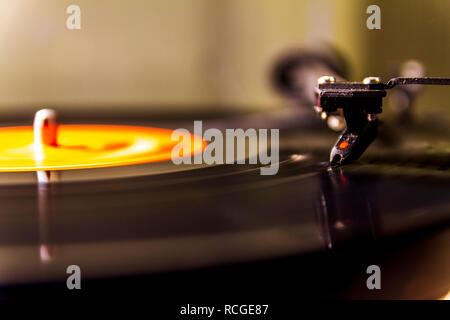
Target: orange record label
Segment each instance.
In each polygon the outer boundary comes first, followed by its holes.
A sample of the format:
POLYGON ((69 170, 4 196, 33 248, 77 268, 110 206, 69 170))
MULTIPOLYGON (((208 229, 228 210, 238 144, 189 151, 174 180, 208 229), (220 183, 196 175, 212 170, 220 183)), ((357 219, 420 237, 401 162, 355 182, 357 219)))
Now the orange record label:
MULTIPOLYGON (((61 170, 121 166, 171 160, 172 154, 172 149, 180 141, 172 139, 173 130, 145 127, 109 125, 58 125, 57 146, 45 146, 38 152, 34 145, 33 127, 29 126, 13 127, 6 127, 0 128, 0 172, 11 171, 61 170)), ((206 144, 201 137, 191 135, 191 154, 182 156, 190 156, 203 150, 206 144)), ((185 134, 176 132, 181 135, 185 134)))

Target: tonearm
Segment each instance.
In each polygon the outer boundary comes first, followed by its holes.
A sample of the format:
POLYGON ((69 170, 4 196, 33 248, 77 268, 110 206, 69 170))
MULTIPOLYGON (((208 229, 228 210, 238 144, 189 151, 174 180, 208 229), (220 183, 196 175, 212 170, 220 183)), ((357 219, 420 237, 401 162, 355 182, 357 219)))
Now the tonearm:
POLYGON ((317 106, 315 106, 316 111, 327 114, 341 109, 345 118, 347 125, 339 137, 330 154, 330 164, 333 166, 338 166, 352 161, 359 158, 375 138, 377 134, 378 124, 377 114, 382 113, 382 100, 387 94, 387 90, 399 85, 450 85, 450 78, 394 78, 383 84, 378 77, 367 77, 361 82, 337 82, 334 77, 328 76, 323 76, 318 79, 318 86, 317 88, 318 100, 317 106))

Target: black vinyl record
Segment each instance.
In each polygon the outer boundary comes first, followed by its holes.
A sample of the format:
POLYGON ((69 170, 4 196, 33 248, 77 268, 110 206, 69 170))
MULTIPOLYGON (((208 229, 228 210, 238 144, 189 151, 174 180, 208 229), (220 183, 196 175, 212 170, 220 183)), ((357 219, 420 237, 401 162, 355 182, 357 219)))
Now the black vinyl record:
MULTIPOLYGON (((328 163, 329 147, 336 138, 334 134, 316 132, 309 130, 281 130, 279 171, 275 176, 260 175, 260 165, 238 164, 176 166, 170 162, 145 164, 113 168, 71 170, 60 172, 61 181, 57 183, 37 184, 34 172, 1 174, 0 191, 0 257, 9 257, 1 262, 0 283, 5 286, 61 281, 66 278, 65 268, 72 264, 81 265, 86 279, 97 279, 186 270, 303 255, 370 243, 431 226, 445 225, 450 219, 450 192, 447 145, 437 136, 413 136, 392 148, 378 141, 358 162, 338 168, 331 168, 328 163)), ((449 248, 446 242, 441 249, 449 248)))

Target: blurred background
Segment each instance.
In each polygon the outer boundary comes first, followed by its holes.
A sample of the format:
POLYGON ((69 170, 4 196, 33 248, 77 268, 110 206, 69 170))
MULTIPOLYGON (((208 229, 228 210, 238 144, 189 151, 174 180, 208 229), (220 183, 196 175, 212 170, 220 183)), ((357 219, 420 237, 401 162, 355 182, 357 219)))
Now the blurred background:
MULTIPOLYGON (((276 58, 291 48, 309 48, 325 43, 331 44, 349 61, 349 80, 359 80, 368 75, 379 76, 384 80, 396 75, 395 70, 404 60, 415 59, 422 63, 428 76, 450 76, 450 18, 450 0, 280 0, 82 0, 1 0, 0 7, 0 114, 23 112, 45 106, 74 111, 91 110, 116 110, 147 109, 169 112, 196 110, 222 110, 227 109, 266 110, 280 107, 284 101, 271 86, 269 73, 276 58), (81 7, 81 30, 67 30, 66 25, 66 9, 71 3, 81 7), (366 25, 366 7, 376 3, 381 9, 381 30, 367 30, 366 25)), ((425 114, 430 111, 450 115, 450 90, 429 86, 418 99, 416 112, 425 114)))

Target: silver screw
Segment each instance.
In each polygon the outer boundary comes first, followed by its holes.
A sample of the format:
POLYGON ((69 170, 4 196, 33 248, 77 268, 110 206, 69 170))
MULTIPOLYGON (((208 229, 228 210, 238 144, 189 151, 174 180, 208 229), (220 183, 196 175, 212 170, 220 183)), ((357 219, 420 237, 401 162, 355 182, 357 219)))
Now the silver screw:
POLYGON ((337 132, 340 131, 341 131, 345 128, 346 124, 344 117, 339 115, 330 115, 327 120, 327 124, 330 129, 337 132))
POLYGON ((314 107, 313 105, 313 109, 316 113, 320 113, 324 110, 322 108, 316 105, 314 107))
POLYGON ((378 77, 367 77, 363 79, 363 84, 377 84, 381 82, 380 78, 378 77))
POLYGON ((319 78, 318 79, 317 81, 318 85, 328 83, 335 83, 336 81, 336 79, 332 76, 323 76, 319 78))

